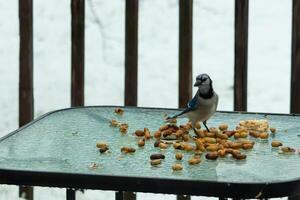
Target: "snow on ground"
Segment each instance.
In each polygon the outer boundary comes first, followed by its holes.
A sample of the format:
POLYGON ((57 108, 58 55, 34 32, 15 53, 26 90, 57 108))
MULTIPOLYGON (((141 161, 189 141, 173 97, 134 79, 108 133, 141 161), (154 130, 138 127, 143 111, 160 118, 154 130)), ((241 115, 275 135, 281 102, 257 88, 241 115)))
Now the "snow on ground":
MULTIPOLYGON (((286 1, 278 0, 250 0, 249 36, 249 95, 248 99, 249 111, 289 113, 291 37, 291 0, 286 1)), ((139 95, 138 105, 154 107, 177 107, 178 59, 178 9, 177 0, 140 0, 139 33, 139 95)), ((86 0, 86 65, 85 84, 86 105, 123 105, 124 91, 124 11, 125 1, 86 0)), ((52 110, 69 107, 70 101, 70 8, 69 1, 50 0, 52 1, 34 0, 34 79, 35 115, 39 116, 52 110)), ((210 74, 214 81, 214 86, 220 97, 219 110, 233 110, 233 78, 234 34, 233 30, 234 20, 234 0, 219 1, 215 0, 194 0, 194 38, 193 71, 194 75, 204 72, 210 74)), ((1 92, 0 103, 0 137, 16 129, 18 124, 18 0, 6 1, 0 0, 0 88, 1 92)), ((64 199, 65 189, 35 187, 35 199, 64 199)), ((78 193, 78 199, 114 199, 114 192, 88 191, 83 194, 78 193)), ((0 199, 18 199, 16 186, 0 185, 0 199)), ((176 199, 171 195, 155 195, 138 193, 139 199, 176 199)))

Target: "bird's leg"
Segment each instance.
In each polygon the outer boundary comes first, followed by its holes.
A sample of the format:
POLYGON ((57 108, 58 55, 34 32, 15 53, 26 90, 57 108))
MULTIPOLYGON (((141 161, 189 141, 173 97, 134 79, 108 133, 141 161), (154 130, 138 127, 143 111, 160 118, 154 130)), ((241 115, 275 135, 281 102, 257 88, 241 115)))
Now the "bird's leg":
POLYGON ((204 120, 206 121, 203 121, 203 125, 204 125, 208 132, 210 132, 210 131, 207 126, 206 123, 208 121, 204 120))
POLYGON ((194 132, 198 137, 198 133, 195 127, 193 127, 194 132))

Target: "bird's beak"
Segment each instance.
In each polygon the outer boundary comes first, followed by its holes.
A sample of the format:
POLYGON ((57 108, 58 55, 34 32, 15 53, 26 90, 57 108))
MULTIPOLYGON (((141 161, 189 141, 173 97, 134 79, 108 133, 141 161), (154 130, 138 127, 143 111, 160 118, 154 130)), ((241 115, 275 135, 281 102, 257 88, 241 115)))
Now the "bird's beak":
POLYGON ((197 87, 201 85, 201 81, 196 81, 194 85, 194 87, 197 87))

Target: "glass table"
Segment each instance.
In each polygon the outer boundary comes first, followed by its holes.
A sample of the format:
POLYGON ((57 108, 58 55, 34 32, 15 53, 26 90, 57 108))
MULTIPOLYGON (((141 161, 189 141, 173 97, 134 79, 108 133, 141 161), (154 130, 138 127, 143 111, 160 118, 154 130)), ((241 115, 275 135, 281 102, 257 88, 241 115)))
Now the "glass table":
MULTIPOLYGON (((137 146, 137 139, 133 131, 147 127, 152 133, 164 124, 165 115, 172 115, 180 110, 172 109, 124 107, 124 115, 119 115, 114 112, 115 106, 94 106, 65 109, 52 112, 41 117, 0 139, 0 184, 8 184, 71 188, 94 189, 121 191, 146 192, 241 198, 265 198, 300 195, 300 153, 286 154, 279 153, 277 149, 270 146, 271 139, 281 140, 285 145, 300 149, 300 115, 243 113, 233 112, 217 112, 208 123, 208 127, 216 127, 222 123, 228 123, 230 129, 234 129, 240 120, 251 119, 268 119, 271 127, 276 127, 277 132, 266 140, 254 139, 255 143, 254 148, 245 152, 247 159, 242 161, 236 161, 230 157, 220 158, 215 161, 209 161, 202 155, 202 162, 198 165, 190 165, 186 162, 193 154, 185 151, 183 161, 177 161, 173 155, 178 151, 171 147, 165 150, 161 150, 153 146, 155 139, 151 139, 141 148, 137 146), (150 166, 149 158, 152 153, 163 153, 166 157, 159 167, 150 166), (129 125, 128 134, 121 134, 118 128, 109 126, 111 118, 129 125), (105 141, 109 146, 109 152, 101 154, 96 147, 97 141, 105 141), (124 154, 119 150, 123 146, 131 146, 136 148, 136 152, 132 154, 124 154), (171 166, 175 163, 180 163, 184 166, 182 171, 173 171, 171 166)), ((186 123, 188 119, 179 119, 178 124, 186 123)), ((191 130, 190 135, 194 134, 191 130)))

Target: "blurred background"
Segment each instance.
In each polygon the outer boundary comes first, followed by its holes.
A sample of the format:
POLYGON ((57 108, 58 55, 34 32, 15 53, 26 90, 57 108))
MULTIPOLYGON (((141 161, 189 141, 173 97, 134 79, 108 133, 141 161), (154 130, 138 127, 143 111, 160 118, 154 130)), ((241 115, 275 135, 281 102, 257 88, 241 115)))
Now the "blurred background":
MULTIPOLYGON (((291 22, 292 0, 251 0, 249 4, 249 39, 248 62, 248 111, 259 112, 289 113, 291 50, 291 22)), ((139 9, 139 67, 138 106, 176 108, 178 103, 178 0, 140 0, 139 9)), ((86 0, 85 55, 85 105, 124 105, 124 59, 125 1, 119 0, 86 0)), ((70 1, 63 0, 34 0, 34 90, 35 118, 52 110, 70 107, 71 49, 71 30, 70 1)), ((208 73, 213 80, 215 90, 219 95, 219 105, 218 110, 233 110, 234 33, 234 0, 194 0, 193 37, 193 77, 201 73, 208 73)), ((0 88, 1 92, 0 103, 0 137, 18 128, 19 25, 18 18, 18 0, 0 0, 0 88)), ((35 199, 65 199, 65 190, 35 187, 35 199)), ((114 199, 114 192, 88 191, 83 194, 78 194, 78 199, 85 199, 89 200, 103 198, 114 199)), ((0 185, 0 199, 18 199, 18 187, 0 185)), ((138 198, 146 199, 161 198, 150 194, 138 194, 138 198)), ((171 195, 163 195, 168 199, 176 199, 171 195)), ((198 196, 192 199, 200 199, 198 196)))

